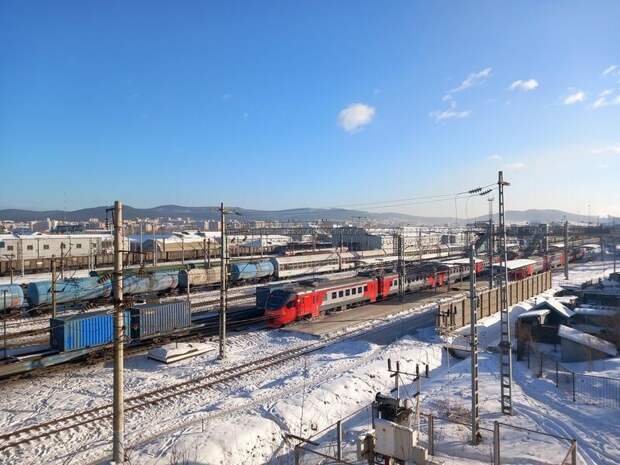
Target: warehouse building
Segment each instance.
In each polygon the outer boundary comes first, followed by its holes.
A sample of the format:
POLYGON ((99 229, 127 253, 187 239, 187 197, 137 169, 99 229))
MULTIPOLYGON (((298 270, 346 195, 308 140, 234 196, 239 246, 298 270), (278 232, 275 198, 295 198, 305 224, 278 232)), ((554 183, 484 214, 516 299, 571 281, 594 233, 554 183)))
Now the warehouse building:
MULTIPOLYGON (((0 272, 6 272, 11 269, 21 272, 25 270, 49 270, 53 257, 62 262, 62 266, 68 268, 80 266, 87 266, 92 269, 96 264, 97 257, 102 256, 113 255, 113 237, 110 233, 82 234, 55 234, 33 233, 31 234, 0 234, 0 272)), ((124 246, 129 247, 128 239, 124 246)))

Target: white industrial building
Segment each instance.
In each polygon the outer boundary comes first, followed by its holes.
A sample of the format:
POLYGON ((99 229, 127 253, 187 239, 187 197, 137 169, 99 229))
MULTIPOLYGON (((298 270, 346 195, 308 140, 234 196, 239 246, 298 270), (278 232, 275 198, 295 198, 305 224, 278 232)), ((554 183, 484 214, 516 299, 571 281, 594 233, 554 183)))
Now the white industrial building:
POLYGON ((447 228, 405 227, 386 229, 368 229, 357 227, 337 227, 332 230, 332 241, 335 246, 343 246, 351 250, 361 251, 366 250, 376 250, 381 249, 390 254, 395 253, 395 246, 394 239, 395 235, 402 235, 404 242, 405 254, 414 254, 420 250, 425 250, 444 245, 463 247, 466 243, 466 234, 461 231, 454 231, 447 228))

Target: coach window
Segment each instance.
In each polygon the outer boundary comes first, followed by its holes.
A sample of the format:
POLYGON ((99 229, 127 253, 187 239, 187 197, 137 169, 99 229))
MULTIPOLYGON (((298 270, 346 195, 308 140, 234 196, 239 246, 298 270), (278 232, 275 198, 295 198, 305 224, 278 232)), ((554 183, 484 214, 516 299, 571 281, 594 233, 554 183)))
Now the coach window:
POLYGON ((332 299, 336 299, 337 298, 337 294, 336 292, 332 292, 331 297, 332 299))
POLYGON ((342 290, 340 291, 339 292, 339 297, 343 297, 344 293, 342 290))
POLYGON ((27 245, 27 250, 33 250, 33 245, 27 245))
POLYGON ((364 292, 367 292, 368 290, 368 285, 365 285, 364 288, 364 292))
POLYGON ((44 250, 49 250, 49 246, 48 244, 44 244, 43 247, 44 250))
POLYGON ((12 251, 14 250, 14 246, 10 245, 8 247, 7 245, 7 250, 12 251))
POLYGON ((76 243, 76 248, 78 248, 78 249, 82 247, 82 244, 78 243, 77 245, 76 243))
POLYGON ((345 294, 346 296, 350 296, 350 291, 348 288, 345 292, 345 294))
POLYGON ((0 241, 0 248, 5 248, 5 243, 4 241, 0 241))
POLYGON ((352 290, 352 294, 355 295, 356 293, 356 288, 353 288, 352 290))
POLYGON ((358 289, 358 293, 362 294, 360 293, 362 293, 362 289, 364 288, 360 287, 358 289))

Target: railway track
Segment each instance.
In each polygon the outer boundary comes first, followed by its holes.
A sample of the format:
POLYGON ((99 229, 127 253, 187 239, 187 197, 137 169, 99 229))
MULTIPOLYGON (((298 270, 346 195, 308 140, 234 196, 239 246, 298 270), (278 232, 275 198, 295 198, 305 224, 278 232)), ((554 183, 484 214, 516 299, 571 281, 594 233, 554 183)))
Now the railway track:
MULTIPOLYGON (((198 391, 209 389, 236 379, 247 374, 267 369, 276 365, 282 364, 322 349, 336 342, 356 336, 362 331, 358 330, 348 334, 328 337, 322 340, 284 351, 232 367, 226 368, 210 374, 194 378, 162 388, 142 393, 125 399, 125 409, 126 415, 186 396, 198 391)), ((72 414, 29 426, 0 435, 0 451, 11 449, 67 431, 82 428, 97 428, 103 423, 109 422, 112 416, 112 403, 85 410, 72 414)))

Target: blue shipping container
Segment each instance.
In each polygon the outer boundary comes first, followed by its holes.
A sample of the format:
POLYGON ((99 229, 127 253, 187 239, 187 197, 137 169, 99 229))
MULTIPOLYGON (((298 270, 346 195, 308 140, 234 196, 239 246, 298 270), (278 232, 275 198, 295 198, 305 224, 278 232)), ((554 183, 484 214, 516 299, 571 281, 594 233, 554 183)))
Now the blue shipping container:
POLYGON ((131 338, 141 340, 171 333, 179 329, 189 328, 191 325, 191 308, 189 302, 184 301, 146 305, 133 308, 130 309, 131 315, 131 338))
POLYGON ((18 309, 22 307, 24 300, 24 295, 21 286, 14 284, 8 285, 0 285, 0 310, 18 309))
MULTIPOLYGON (((62 317, 50 318, 50 346, 62 352, 65 352, 99 346, 113 342, 113 314, 105 312, 93 312, 91 313, 79 314, 62 317)), ((127 310, 124 314, 125 337, 129 336, 130 320, 130 314, 127 310)))
POLYGON ((239 262, 231 264, 231 280, 233 281, 258 279, 270 276, 274 274, 274 265, 269 261, 261 261, 256 263, 246 262, 239 262))

